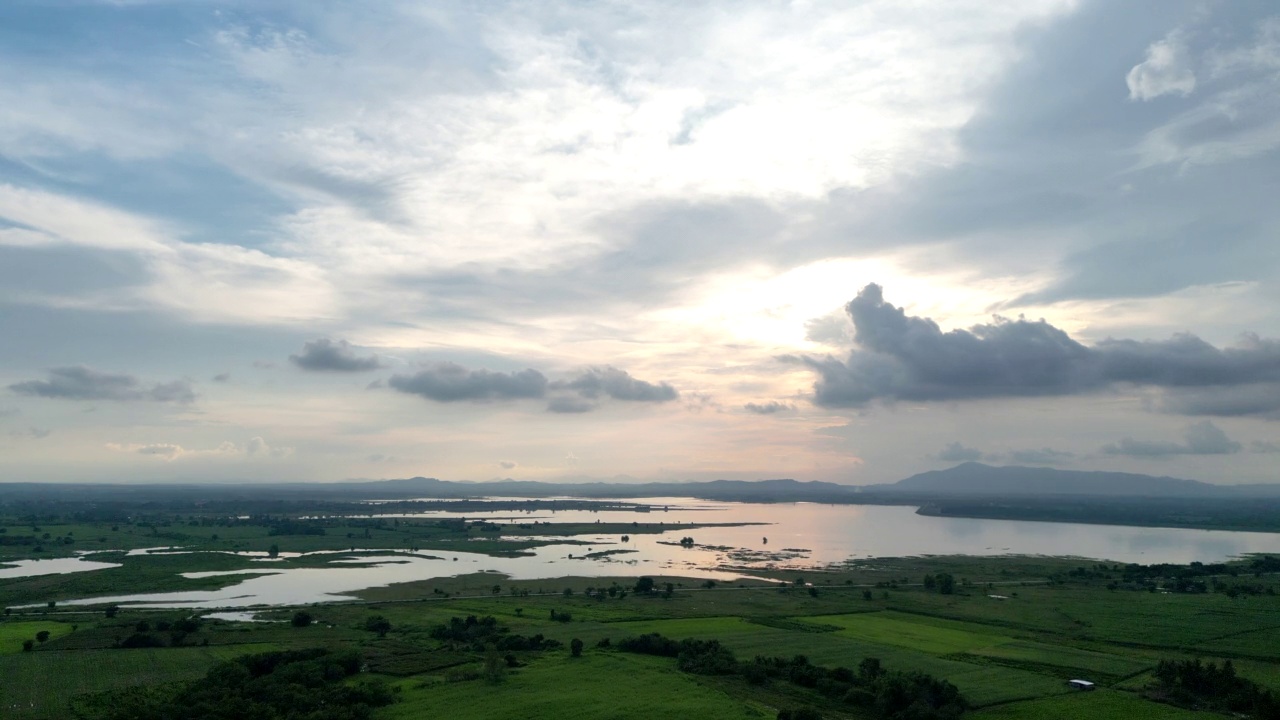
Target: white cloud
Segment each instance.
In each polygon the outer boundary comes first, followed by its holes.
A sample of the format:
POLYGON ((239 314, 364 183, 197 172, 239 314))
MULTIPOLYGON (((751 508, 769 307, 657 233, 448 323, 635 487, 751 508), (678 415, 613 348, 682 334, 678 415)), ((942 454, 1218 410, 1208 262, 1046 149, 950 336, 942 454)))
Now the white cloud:
POLYGON ((191 449, 175 443, 107 443, 104 447, 115 452, 130 453, 160 458, 166 461, 186 460, 199 458, 208 459, 283 458, 293 454, 294 449, 290 447, 272 447, 261 437, 253 437, 243 447, 227 440, 212 448, 204 449, 191 449))
POLYGON ((1182 32, 1175 30, 1159 41, 1149 46, 1144 61, 1133 67, 1126 76, 1130 100, 1148 101, 1167 94, 1175 94, 1185 97, 1191 94, 1196 88, 1197 81, 1191 65, 1191 59, 1182 32))

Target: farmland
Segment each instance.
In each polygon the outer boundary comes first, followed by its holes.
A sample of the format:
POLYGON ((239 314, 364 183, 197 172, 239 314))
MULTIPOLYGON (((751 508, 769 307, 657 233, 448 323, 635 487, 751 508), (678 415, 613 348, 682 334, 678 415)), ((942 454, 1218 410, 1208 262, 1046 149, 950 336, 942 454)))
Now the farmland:
POLYGON ((1241 675, 1280 691, 1280 663, 1269 642, 1280 627, 1280 603, 1271 574, 1247 575, 1258 593, 1232 597, 1224 592, 1164 592, 1116 584, 1117 566, 1098 565, 1072 576, 1070 562, 1039 558, 879 560, 875 567, 807 571, 783 584, 701 582, 678 578, 656 578, 654 593, 635 593, 634 578, 506 582, 494 594, 492 573, 370 590, 362 603, 308 606, 313 622, 302 628, 287 622, 296 610, 264 610, 259 623, 204 620, 173 647, 121 647, 141 627, 162 627, 190 613, 123 609, 111 614, 40 607, 14 612, 0 623, 0 691, 9 718, 55 718, 64 715, 69 697, 138 684, 155 686, 192 680, 225 659, 266 650, 313 647, 360 648, 370 673, 391 682, 398 702, 375 711, 384 720, 442 714, 458 717, 652 717, 654 713, 714 718, 773 718, 780 707, 808 706, 830 718, 863 717, 858 710, 806 689, 774 683, 756 687, 735 676, 703 676, 679 671, 669 659, 622 654, 614 646, 621 639, 653 632, 672 639, 717 640, 741 659, 804 656, 816 666, 853 668, 871 657, 891 668, 926 673, 954 684, 971 705, 966 718, 1218 717, 1153 702, 1142 695, 1157 660, 1175 658, 1233 659, 1241 675), (511 633, 557 640, 559 648, 516 652, 499 683, 483 679, 484 653, 433 638, 432 627, 465 616, 491 616, 511 633), (932 566, 963 578, 949 594, 907 581, 932 566), (1100 688, 1092 693, 1071 692, 1065 681, 1076 676, 1094 680, 1100 688), (49 630, 48 640, 24 652, 21 640, 49 630), (367 629, 370 615, 387 619, 382 632, 367 629), (572 657, 568 648, 574 638, 583 642, 583 657, 572 657))

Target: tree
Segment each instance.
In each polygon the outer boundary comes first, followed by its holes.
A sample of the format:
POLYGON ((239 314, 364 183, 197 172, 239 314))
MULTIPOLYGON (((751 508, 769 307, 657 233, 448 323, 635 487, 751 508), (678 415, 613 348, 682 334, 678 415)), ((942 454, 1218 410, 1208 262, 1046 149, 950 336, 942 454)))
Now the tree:
POLYGON ((23 650, 24 651, 28 652, 33 650, 34 645, 34 641, 30 639, 25 639, 22 644, 23 650))
POLYGON ((580 657, 584 646, 583 641, 574 637, 571 641, 570 645, 572 657, 580 657))
POLYGON ((367 631, 376 632, 380 638, 385 637, 386 634, 392 627, 391 623, 384 617, 379 615, 375 615, 369 617, 366 621, 364 627, 367 631))
POLYGON ((278 544, 273 543, 268 550, 268 554, 270 558, 278 558, 280 550, 278 544))
POLYGON ((635 583, 634 590, 637 594, 648 594, 653 592, 655 585, 653 578, 645 576, 641 576, 635 583))
POLYGON ((940 594, 949 595, 954 593, 954 579, 949 573, 942 573, 937 576, 938 588, 940 594))
POLYGON ((36 633, 36 640, 40 643, 46 643, 50 636, 50 632, 46 630, 42 630, 36 633))
POLYGON ((291 626, 301 628, 309 626, 313 621, 313 617, 308 613, 304 611, 298 611, 293 616, 291 620, 291 626))
POLYGON ((109 605, 104 611, 105 617, 110 618, 115 618, 119 611, 119 607, 116 605, 109 605))
POLYGON ((491 644, 486 647, 484 662, 484 676, 487 682, 491 684, 498 684, 503 682, 506 668, 510 664, 505 658, 501 656, 495 646, 491 644))
POLYGON ((923 584, 924 588, 928 590, 932 590, 936 588, 937 583, 936 579, 934 575, 925 575, 923 584))

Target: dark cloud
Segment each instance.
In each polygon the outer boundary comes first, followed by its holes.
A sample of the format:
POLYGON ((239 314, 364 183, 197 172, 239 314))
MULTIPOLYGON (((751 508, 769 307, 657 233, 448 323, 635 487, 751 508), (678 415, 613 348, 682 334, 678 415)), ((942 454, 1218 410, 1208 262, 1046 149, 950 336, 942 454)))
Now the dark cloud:
POLYGON ((548 403, 547 410, 554 413, 571 414, 575 414, 589 412, 597 407, 595 404, 588 400, 574 396, 560 396, 552 398, 548 403))
POLYGON ((470 370, 454 363, 445 362, 411 375, 393 375, 388 381, 389 386, 398 391, 440 402, 470 401, 475 402, 541 398, 545 396, 548 384, 545 376, 533 369, 507 373, 484 370, 470 370))
POLYGON ((499 461, 498 465, 502 468, 509 470, 514 469, 519 466, 517 462, 511 461, 499 461))
POLYGON ((1252 441, 1249 446, 1250 453, 1265 454, 1280 453, 1280 443, 1265 441, 1252 441))
POLYGON ((341 372, 357 372, 373 370, 383 367, 377 355, 362 357, 356 355, 352 346, 345 340, 334 341, 326 338, 304 343, 303 353, 289 356, 290 361, 302 369, 310 371, 341 372))
POLYGON ((679 393, 667 383, 652 383, 634 378, 627 372, 611 366, 593 367, 583 370, 565 380, 549 382, 543 374, 533 369, 507 373, 484 370, 471 370, 452 362, 443 362, 412 375, 394 375, 386 382, 392 389, 442 402, 467 401, 492 401, 548 398, 547 410, 556 413, 583 413, 595 410, 603 399, 633 402, 663 402, 678 399, 679 393))
POLYGON ((195 394, 189 382, 182 380, 148 386, 132 375, 100 372, 84 366, 52 368, 47 380, 30 380, 9 385, 9 390, 20 394, 39 397, 75 400, 147 401, 186 403, 194 401, 195 394))
POLYGON ((861 407, 875 400, 931 401, 982 398, 1068 395, 1094 391, 1116 384, 1175 388, 1211 388, 1280 383, 1280 343, 1248 335, 1237 347, 1220 349, 1188 333, 1163 341, 1107 340, 1089 348, 1045 321, 1012 320, 998 317, 992 323, 945 332, 931 319, 912 316, 885 301, 880 286, 871 283, 845 307, 855 326, 855 340, 859 347, 844 361, 829 357, 800 359, 820 375, 815 386, 815 404, 828 407, 861 407))
POLYGON ((939 461, 954 462, 964 462, 977 461, 983 458, 984 454, 981 450, 963 445, 957 441, 949 444, 933 456, 939 461))
POLYGON ((766 403, 747 403, 742 407, 750 412, 763 415, 770 415, 795 409, 793 405, 776 401, 771 401, 766 403))
POLYGON ((1057 450, 1046 447, 1038 449, 1013 450, 1008 453, 1008 457, 1013 463, 1033 465, 1052 465, 1069 461, 1075 458, 1075 453, 1057 450))
POLYGON ((212 377, 212 381, 219 383, 225 383, 229 381, 231 377, 230 373, 221 373, 212 377))
POLYGON ((1160 409, 1174 414, 1220 416, 1257 416, 1280 420, 1280 384, 1251 384, 1234 387, 1217 387, 1202 389, 1178 389, 1165 395, 1160 404, 1160 409))
POLYGON ((1102 452, 1109 455, 1122 455, 1134 457, 1163 457, 1177 455, 1219 455, 1239 453, 1243 446, 1238 442, 1233 441, 1219 428, 1207 420, 1192 425, 1187 428, 1184 435, 1184 442, 1154 441, 1138 440, 1128 437, 1103 447, 1102 452))
POLYGON ((585 398, 594 399, 604 395, 616 400, 640 402, 665 402, 677 399, 680 395, 672 386, 664 382, 656 384, 634 378, 627 372, 611 366, 587 368, 571 380, 558 382, 553 385, 556 389, 568 389, 585 398))

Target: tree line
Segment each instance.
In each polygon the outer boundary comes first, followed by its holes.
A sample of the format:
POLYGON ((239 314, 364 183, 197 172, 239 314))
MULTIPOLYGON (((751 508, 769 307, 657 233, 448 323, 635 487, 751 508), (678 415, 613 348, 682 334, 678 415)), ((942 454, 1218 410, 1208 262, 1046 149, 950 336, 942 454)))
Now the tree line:
MULTIPOLYGON (((833 701, 861 708, 887 720, 952 720, 961 716, 969 704, 954 685, 923 673, 887 670, 877 658, 864 658, 856 672, 845 667, 828 668, 812 664, 804 654, 789 658, 756 656, 752 661, 739 662, 731 650, 715 640, 686 639, 678 641, 654 633, 622 639, 617 644, 618 649, 628 652, 676 658, 679 670, 695 674, 740 676, 750 684, 760 686, 775 682, 782 682, 813 690, 833 701)), ((803 709, 785 711, 789 717, 805 717, 803 709)))

